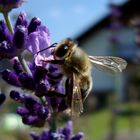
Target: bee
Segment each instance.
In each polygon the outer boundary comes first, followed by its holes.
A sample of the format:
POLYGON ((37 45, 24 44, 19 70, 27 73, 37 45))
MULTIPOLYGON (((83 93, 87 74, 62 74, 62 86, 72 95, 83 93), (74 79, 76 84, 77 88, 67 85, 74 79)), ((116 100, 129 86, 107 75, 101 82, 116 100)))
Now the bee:
POLYGON ((82 111, 83 113, 83 103, 85 99, 86 99, 92 88, 92 79, 91 75, 92 71, 92 65, 99 69, 100 70, 111 73, 115 73, 120 72, 126 68, 127 62, 123 59, 118 57, 108 56, 90 56, 84 52, 81 48, 78 47, 77 43, 71 39, 67 38, 56 44, 52 52, 52 54, 54 58, 54 60, 49 61, 52 63, 60 64, 59 65, 62 71, 68 78, 67 82, 66 83, 69 88, 67 91, 68 92, 67 101, 71 108, 71 115, 74 116, 79 116, 82 111))

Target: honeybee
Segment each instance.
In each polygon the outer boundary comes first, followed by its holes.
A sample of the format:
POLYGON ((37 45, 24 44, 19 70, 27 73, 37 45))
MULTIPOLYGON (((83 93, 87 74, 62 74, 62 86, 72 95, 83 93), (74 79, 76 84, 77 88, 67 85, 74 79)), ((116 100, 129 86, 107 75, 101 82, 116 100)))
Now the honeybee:
POLYGON ((57 43, 52 51, 52 54, 54 58, 54 60, 49 61, 52 63, 60 64, 59 65, 62 71, 68 78, 67 83, 67 87, 69 87, 68 92, 67 101, 71 108, 71 115, 74 116, 79 116, 80 113, 83 112, 83 103, 86 98, 90 92, 92 88, 92 79, 91 75, 92 69, 92 64, 97 68, 100 70, 111 73, 115 73, 120 72, 126 68, 127 62, 123 59, 118 57, 108 56, 90 56, 85 53, 82 49, 78 47, 77 43, 75 43, 72 39, 68 38, 67 38, 58 43, 57 43))

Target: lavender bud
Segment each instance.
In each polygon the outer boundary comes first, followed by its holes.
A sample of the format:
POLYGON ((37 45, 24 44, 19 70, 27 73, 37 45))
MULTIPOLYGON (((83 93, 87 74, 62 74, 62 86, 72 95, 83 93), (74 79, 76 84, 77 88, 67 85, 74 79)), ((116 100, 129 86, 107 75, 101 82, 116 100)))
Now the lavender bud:
POLYGON ((36 86, 36 96, 41 97, 46 95, 50 87, 49 82, 47 80, 43 81, 43 80, 38 84, 36 86))
POLYGON ((36 31, 37 27, 41 25, 41 20, 39 18, 35 17, 31 20, 31 21, 28 27, 28 34, 32 33, 32 32, 36 31))
POLYGON ((15 26, 15 28, 20 25, 25 26, 23 27, 27 27, 28 23, 27 19, 26 18, 26 14, 27 13, 24 12, 20 13, 17 19, 15 26))
POLYGON ((25 27, 20 25, 18 26, 17 27, 17 28, 13 38, 13 42, 17 49, 21 49, 25 48, 25 44, 27 36, 27 31, 25 27))
POLYGON ((13 68, 17 75, 23 72, 23 70, 18 60, 16 59, 15 58, 12 62, 13 64, 13 68))
POLYGON ((10 93, 10 97, 14 100, 20 102, 24 102, 25 97, 23 96, 25 95, 23 95, 18 92, 14 90, 13 89, 10 93))
POLYGON ((2 75, 2 79, 6 81, 8 83, 15 86, 20 86, 20 83, 18 79, 18 76, 14 73, 9 70, 5 70, 0 74, 2 75))
POLYGON ((26 73, 20 73, 19 76, 19 80, 23 87, 28 89, 33 90, 35 87, 35 85, 33 77, 26 73))

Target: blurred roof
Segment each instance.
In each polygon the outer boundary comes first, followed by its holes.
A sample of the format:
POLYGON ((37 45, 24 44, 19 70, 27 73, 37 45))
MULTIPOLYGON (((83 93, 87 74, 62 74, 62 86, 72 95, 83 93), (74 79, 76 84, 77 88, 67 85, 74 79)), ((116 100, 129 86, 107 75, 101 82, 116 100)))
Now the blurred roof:
MULTIPOLYGON (((140 1, 136 0, 130 0, 124 4, 120 6, 121 14, 122 12, 121 21, 124 23, 128 23, 131 18, 132 17, 140 15, 140 1)), ((103 18, 101 19, 103 20, 101 20, 95 24, 91 26, 85 31, 83 33, 76 37, 76 40, 81 43, 82 41, 83 40, 92 34, 101 29, 101 28, 106 26, 106 28, 108 24, 109 25, 111 21, 110 21, 111 19, 110 18, 111 14, 109 14, 103 18)))

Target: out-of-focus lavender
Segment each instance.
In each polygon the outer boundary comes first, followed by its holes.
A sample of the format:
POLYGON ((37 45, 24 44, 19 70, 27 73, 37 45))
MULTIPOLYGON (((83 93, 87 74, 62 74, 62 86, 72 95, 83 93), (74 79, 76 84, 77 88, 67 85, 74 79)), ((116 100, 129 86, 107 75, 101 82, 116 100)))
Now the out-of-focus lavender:
POLYGON ((111 36, 110 39, 109 39, 113 46, 114 46, 119 43, 119 37, 118 33, 120 29, 121 31, 122 26, 123 26, 120 20, 120 19, 122 15, 121 11, 119 6, 113 3, 112 4, 111 2, 109 6, 111 15, 110 16, 110 24, 109 28, 111 32, 111 36))
POLYGON ((131 23, 134 28, 136 35, 135 40, 138 45, 140 45, 140 17, 136 16, 138 17, 134 17, 131 21, 131 23))
POLYGON ((69 121, 65 127, 63 128, 59 128, 55 131, 57 132, 51 132, 51 131, 47 129, 42 132, 41 134, 37 134, 36 132, 31 132, 30 134, 33 139, 34 140, 81 140, 83 138, 84 134, 81 132, 80 132, 75 135, 73 135, 72 128, 73 130, 73 125, 72 121, 69 121))
POLYGON ((0 0, 0 11, 5 13, 8 12, 14 8, 19 8, 17 7, 21 6, 21 4, 25 1, 21 0, 0 0))

